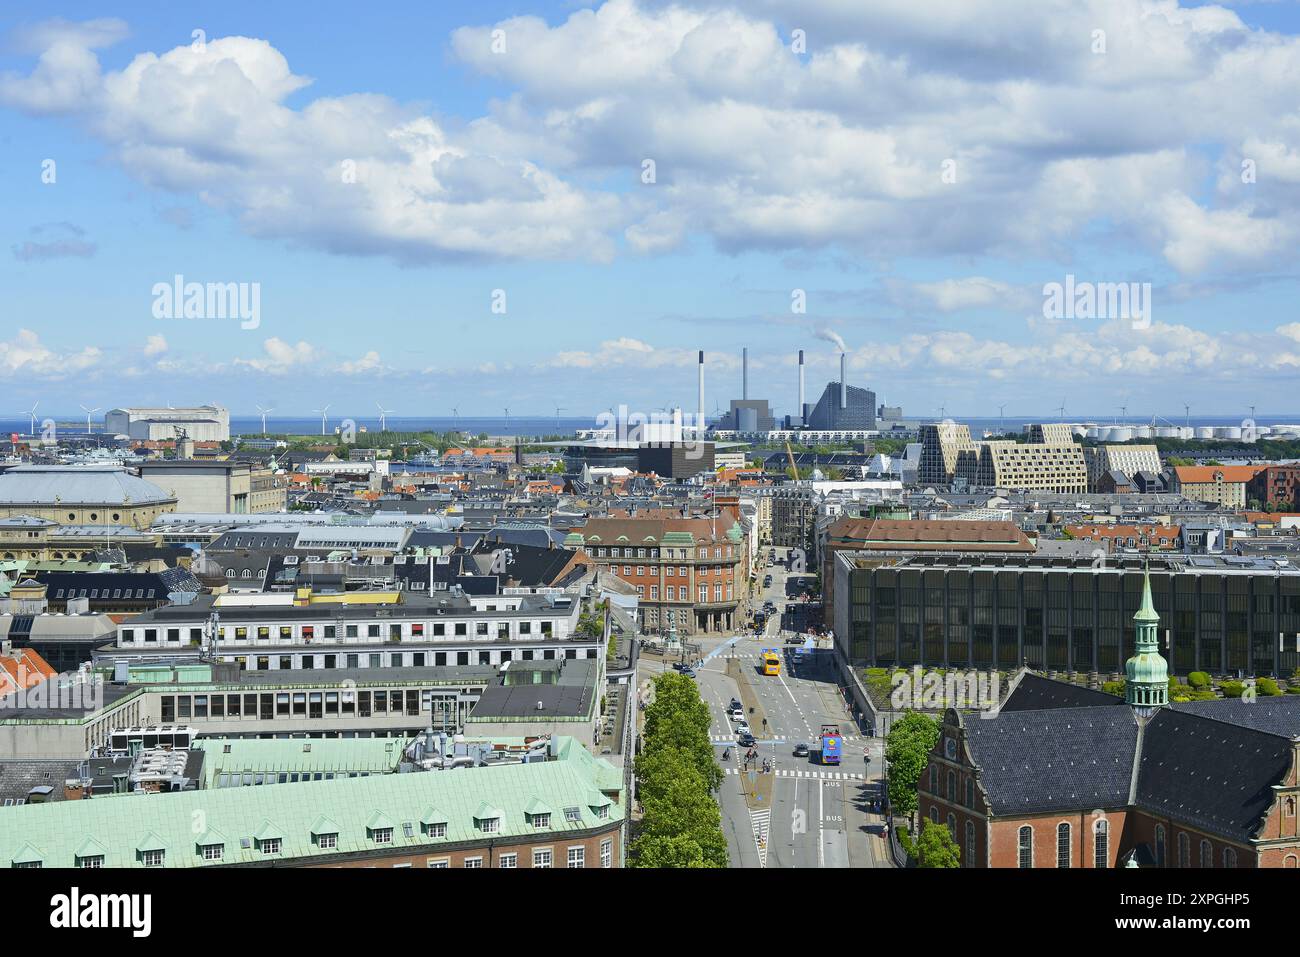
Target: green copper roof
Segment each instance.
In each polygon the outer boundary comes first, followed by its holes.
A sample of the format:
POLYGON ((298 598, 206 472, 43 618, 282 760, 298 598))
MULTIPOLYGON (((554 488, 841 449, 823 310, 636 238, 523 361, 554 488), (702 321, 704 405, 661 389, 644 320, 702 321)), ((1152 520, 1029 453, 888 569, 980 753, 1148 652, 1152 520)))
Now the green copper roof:
POLYGON ((1159 617, 1154 608, 1150 584, 1149 573, 1144 573, 1143 595, 1140 607, 1134 617, 1134 621, 1144 621, 1159 622, 1159 617))
POLYGON ((549 834, 562 841, 566 833, 583 831, 622 820, 625 801, 620 798, 602 819, 586 801, 593 790, 621 793, 621 771, 586 751, 577 740, 560 738, 558 760, 467 769, 379 775, 257 787, 237 787, 146 795, 134 794, 0 808, 0 866, 41 861, 45 867, 74 867, 76 853, 89 839, 104 847, 104 867, 144 867, 138 848, 165 851, 163 867, 193 867, 332 857, 376 848, 365 826, 378 813, 395 824, 390 850, 435 854, 445 846, 484 838, 473 818, 487 810, 501 817, 496 839, 549 834), (580 807, 578 821, 553 813, 546 828, 536 828, 523 811, 535 799, 555 808, 580 807), (321 848, 311 832, 325 818, 338 824, 337 848, 321 848), (221 861, 205 861, 199 845, 214 836, 223 844, 221 861), (269 859, 261 842, 273 837, 283 840, 279 853, 269 859), (419 824, 446 823, 445 837, 432 837, 419 824), (203 835, 195 835, 194 821, 203 821, 203 835))

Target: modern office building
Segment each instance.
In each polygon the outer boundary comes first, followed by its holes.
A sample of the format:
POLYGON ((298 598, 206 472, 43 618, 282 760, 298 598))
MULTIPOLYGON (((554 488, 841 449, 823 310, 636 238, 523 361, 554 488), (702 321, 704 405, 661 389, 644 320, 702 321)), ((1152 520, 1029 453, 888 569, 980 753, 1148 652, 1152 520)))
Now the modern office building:
POLYGON ((1061 493, 1087 493, 1088 477, 1082 447, 1075 442, 1069 426, 1059 423, 1029 425, 1027 442, 1000 440, 974 442, 967 426, 949 421, 924 425, 921 430, 922 445, 917 481, 923 485, 949 485, 961 481, 969 487, 1038 490, 1061 493))
POLYGON ((1162 466, 1157 446, 1148 444, 1131 444, 1127 445, 1102 445, 1083 448, 1087 471, 1089 491, 1097 491, 1099 480, 1109 472, 1116 471, 1131 477, 1140 472, 1159 474, 1162 466))
MULTIPOLYGON (((834 630, 841 657, 853 665, 995 668, 1006 669, 1025 665, 1036 670, 1117 673, 1132 649, 1126 626, 1140 604, 1144 560, 1117 558, 1098 564, 1094 560, 1013 555, 902 555, 886 565, 880 553, 841 552, 835 556, 834 630)), ((1163 555, 1148 558, 1155 606, 1161 617, 1161 647, 1179 676, 1198 669, 1216 675, 1235 674, 1289 677, 1300 664, 1300 568, 1270 559, 1163 555)))
POLYGON ((976 444, 971 438, 968 426, 950 421, 922 425, 920 430, 921 452, 918 467, 917 480, 920 485, 951 485, 956 475, 959 453, 976 450, 976 444))
POLYGON ((287 506, 286 488, 276 484, 273 470, 267 466, 246 462, 179 460, 159 460, 139 463, 140 476, 156 485, 176 499, 176 511, 198 513, 230 513, 234 514, 284 512, 287 506))

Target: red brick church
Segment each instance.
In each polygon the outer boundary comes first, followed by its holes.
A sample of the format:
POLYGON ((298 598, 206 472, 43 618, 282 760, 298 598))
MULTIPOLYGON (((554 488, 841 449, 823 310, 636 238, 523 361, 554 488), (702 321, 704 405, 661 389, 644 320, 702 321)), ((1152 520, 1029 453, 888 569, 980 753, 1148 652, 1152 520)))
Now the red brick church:
POLYGON ((1298 867, 1300 847, 1300 695, 1169 703, 1167 667, 1158 650, 1155 615, 1148 583, 1136 620, 1136 654, 1126 662, 1126 699, 1022 671, 996 716, 946 711, 943 731, 918 785, 919 814, 947 825, 959 846, 964 867, 1048 868, 1177 867, 1298 867))

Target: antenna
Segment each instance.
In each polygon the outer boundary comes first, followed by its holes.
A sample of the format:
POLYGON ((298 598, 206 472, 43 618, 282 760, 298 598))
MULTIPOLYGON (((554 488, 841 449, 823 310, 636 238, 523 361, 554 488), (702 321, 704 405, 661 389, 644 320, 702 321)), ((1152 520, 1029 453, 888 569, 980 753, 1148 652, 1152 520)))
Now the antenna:
POLYGON ((507 406, 504 411, 505 411, 505 429, 508 433, 509 427, 509 423, 510 411, 507 406))
POLYGON ((999 405, 999 433, 1005 433, 1004 418, 1004 413, 1005 405, 999 405))

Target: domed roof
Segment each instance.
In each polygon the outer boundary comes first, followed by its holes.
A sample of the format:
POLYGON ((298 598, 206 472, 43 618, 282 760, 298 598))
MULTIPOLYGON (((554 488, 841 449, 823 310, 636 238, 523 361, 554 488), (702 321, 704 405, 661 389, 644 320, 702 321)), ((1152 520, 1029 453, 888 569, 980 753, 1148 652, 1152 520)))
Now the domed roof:
POLYGON ((118 466, 100 465, 24 465, 0 472, 0 506, 109 505, 146 505, 175 503, 175 498, 156 485, 118 466))

